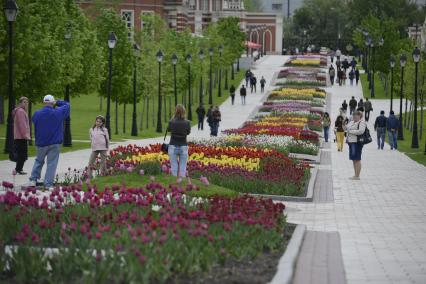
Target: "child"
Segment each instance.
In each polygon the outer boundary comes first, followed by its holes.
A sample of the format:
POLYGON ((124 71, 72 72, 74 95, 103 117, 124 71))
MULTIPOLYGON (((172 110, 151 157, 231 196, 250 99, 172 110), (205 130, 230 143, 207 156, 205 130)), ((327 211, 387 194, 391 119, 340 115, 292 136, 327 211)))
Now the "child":
POLYGON ((92 178, 92 171, 95 167, 96 159, 100 153, 101 160, 100 165, 101 175, 105 175, 107 171, 106 170, 106 159, 109 146, 109 139, 108 130, 104 127, 105 123, 105 118, 100 115, 96 117, 95 123, 92 128, 89 129, 89 132, 91 143, 92 152, 89 160, 88 171, 88 176, 92 178))

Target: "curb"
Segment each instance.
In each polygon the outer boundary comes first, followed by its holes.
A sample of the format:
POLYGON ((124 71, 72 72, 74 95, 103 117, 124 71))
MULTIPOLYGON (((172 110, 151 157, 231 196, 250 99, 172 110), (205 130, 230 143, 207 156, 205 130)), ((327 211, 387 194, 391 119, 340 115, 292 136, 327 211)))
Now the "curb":
POLYGON ((247 194, 251 196, 258 197, 269 198, 275 201, 280 201, 301 202, 312 202, 313 200, 313 195, 314 187, 317 177, 318 171, 318 167, 313 167, 315 168, 312 168, 311 176, 307 187, 306 196, 290 196, 278 195, 256 194, 247 194))
POLYGON ((296 228, 285 251, 284 255, 280 259, 277 269, 277 271, 270 283, 271 284, 288 284, 292 283, 295 271, 297 259, 301 248, 306 231, 306 225, 298 224, 296 228))

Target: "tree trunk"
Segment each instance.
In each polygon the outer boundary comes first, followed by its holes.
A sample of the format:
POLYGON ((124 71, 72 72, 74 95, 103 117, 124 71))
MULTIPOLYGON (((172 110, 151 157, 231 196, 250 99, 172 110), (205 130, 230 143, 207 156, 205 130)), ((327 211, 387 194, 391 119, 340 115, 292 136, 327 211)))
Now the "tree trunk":
POLYGON ((100 97, 100 112, 102 112, 103 108, 103 99, 101 95, 100 97))
MULTIPOLYGON (((155 99, 153 99, 152 102, 152 113, 154 114, 155 112, 155 99)), ((155 116, 156 115, 152 115, 152 127, 154 128, 156 126, 155 121, 155 116)))
POLYGON ((420 91, 420 104, 421 108, 420 117, 420 128, 419 135, 421 141, 422 139, 423 128, 424 116, 424 88, 423 88, 425 80, 426 74, 425 72, 423 75, 422 83, 422 87, 420 91))
POLYGON ((140 117, 139 130, 142 131, 143 129, 143 118, 144 114, 145 100, 147 98, 143 97, 142 96, 141 103, 141 112, 140 117))
POLYGON ((228 90, 228 70, 229 69, 225 68, 225 78, 224 89, 227 90, 228 90))
POLYGON ((172 115, 172 98, 173 97, 169 96, 169 119, 171 119, 172 115))
POLYGON ((116 95, 115 100, 115 134, 118 135, 118 99, 116 95))
POLYGON ((146 100, 146 129, 150 128, 149 127, 149 99, 151 98, 147 97, 146 100))
POLYGON ((408 127, 407 126, 407 111, 408 101, 407 94, 405 94, 405 113, 404 122, 404 126, 407 130, 408 127))
POLYGON ((167 99, 165 95, 163 96, 164 112, 164 122, 167 122, 167 99))
POLYGON ((127 133, 126 132, 126 105, 128 104, 124 103, 123 108, 123 134, 127 133))
POLYGON ((0 95, 0 124, 4 124, 4 96, 2 95, 0 95))

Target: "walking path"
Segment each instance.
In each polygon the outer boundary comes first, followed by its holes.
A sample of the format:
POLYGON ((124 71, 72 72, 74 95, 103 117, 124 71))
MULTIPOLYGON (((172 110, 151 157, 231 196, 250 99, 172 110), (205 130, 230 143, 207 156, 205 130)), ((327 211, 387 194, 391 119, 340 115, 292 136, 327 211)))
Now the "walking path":
MULTIPOLYGON (((260 83, 257 84, 257 92, 252 94, 249 87, 246 100, 246 105, 241 105, 241 100, 239 94, 239 89, 241 85, 237 86, 237 92, 235 100, 235 105, 231 105, 231 99, 229 98, 222 104, 220 108, 222 115, 222 119, 219 131, 232 128, 236 128, 243 124, 260 103, 267 91, 273 88, 270 84, 274 74, 285 62, 290 57, 284 56, 265 56, 254 64, 252 70, 259 82, 261 77, 264 76, 266 80, 265 93, 261 95, 260 88, 260 83)), ((81 169, 85 167, 91 152, 90 148, 61 154, 58 165, 57 173, 62 174, 67 172, 68 168, 75 169, 81 169)), ((6 180, 13 181, 12 172, 15 164, 9 161, 0 161, 0 181, 6 180)), ((128 144, 147 145, 155 143, 161 143, 164 137, 160 135, 160 137, 140 140, 128 140, 114 145, 124 145, 128 144)), ((211 137, 207 124, 203 131, 198 131, 197 126, 192 127, 190 137, 203 138, 211 137)), ((30 174, 35 158, 32 157, 25 163, 24 170, 30 174)), ((28 176, 16 176, 14 183, 18 185, 23 184, 28 182, 28 176)), ((44 169, 41 176, 44 177, 44 169)), ((193 118, 196 119, 196 114, 193 118)))
MULTIPOLYGON (((385 151, 378 151, 375 141, 364 147, 362 164, 361 181, 348 180, 353 174, 352 162, 348 160, 348 150, 346 145, 343 152, 338 152, 335 144, 331 143, 332 186, 334 201, 326 203, 296 203, 286 202, 288 222, 306 224, 309 230, 324 232, 336 232, 340 234, 342 253, 347 283, 426 283, 426 193, 425 189, 426 179, 426 168, 397 151, 391 151, 387 144, 385 151)), ((333 86, 327 90, 331 96, 331 118, 335 119, 343 99, 347 100, 354 96, 358 99, 362 97, 361 86, 347 86, 333 86)), ((377 137, 372 124, 382 108, 388 112, 389 101, 373 100, 374 110, 369 125, 372 137, 377 137)), ((311 273, 307 266, 300 265, 297 269, 311 273)), ((319 283, 314 280, 306 283, 319 283)), ((331 265, 330 261, 323 265, 331 265)), ((329 267, 329 271, 333 271, 333 267, 329 267)), ((322 246, 317 241, 316 246, 322 246)), ((330 141, 334 139, 332 134, 330 141)))

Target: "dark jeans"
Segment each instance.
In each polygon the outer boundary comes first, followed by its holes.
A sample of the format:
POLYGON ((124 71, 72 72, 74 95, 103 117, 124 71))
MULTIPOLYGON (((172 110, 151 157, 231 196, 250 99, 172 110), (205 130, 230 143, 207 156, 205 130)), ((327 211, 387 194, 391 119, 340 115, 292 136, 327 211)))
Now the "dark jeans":
POLYGON ((218 121, 214 121, 210 126, 211 136, 217 136, 218 134, 219 123, 218 121))
POLYGON ((231 93, 231 104, 234 105, 235 95, 235 94, 232 95, 231 93))
POLYGON ((263 94, 264 90, 264 85, 261 85, 261 91, 263 94))
POLYGON ((251 84, 251 93, 253 93, 253 89, 255 93, 256 91, 256 85, 255 84, 251 84))
POLYGON ((28 141, 24 139, 15 139, 14 142, 14 152, 15 150, 17 160, 16 161, 16 165, 15 169, 18 173, 19 172, 23 171, 23 167, 25 162, 28 158, 28 141))
POLYGON ((334 81, 335 77, 334 76, 330 76, 330 81, 331 85, 334 85, 334 81))
POLYGON ((378 149, 382 149, 384 148, 385 138, 386 128, 384 127, 379 127, 376 129, 377 133, 377 141, 378 149))
POLYGON ((202 116, 198 116, 198 130, 201 130, 199 129, 203 130, 204 126, 204 117, 202 116))
POLYGON ((328 142, 329 134, 329 128, 331 127, 327 126, 324 126, 323 128, 324 132, 324 136, 325 142, 328 142))
POLYGON ((247 89, 250 79, 249 78, 246 78, 246 87, 247 89))
POLYGON ((350 110, 350 114, 352 114, 355 110, 356 109, 351 107, 350 110))
POLYGON ((391 150, 395 149, 396 151, 397 147, 397 133, 399 132, 395 131, 388 131, 389 145, 390 143, 391 149, 391 150))
POLYGON ((370 116, 370 111, 365 111, 365 119, 368 123, 370 116))

